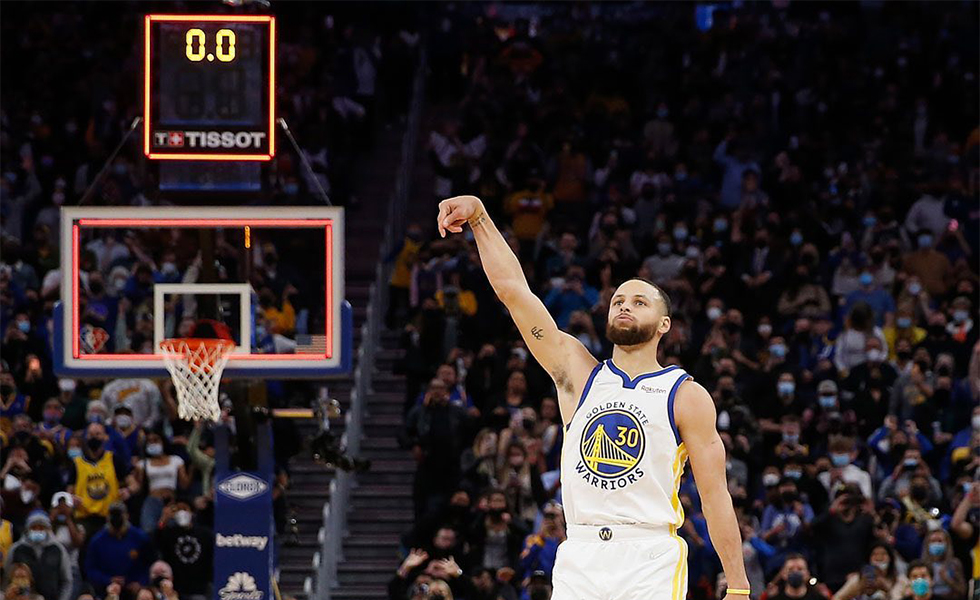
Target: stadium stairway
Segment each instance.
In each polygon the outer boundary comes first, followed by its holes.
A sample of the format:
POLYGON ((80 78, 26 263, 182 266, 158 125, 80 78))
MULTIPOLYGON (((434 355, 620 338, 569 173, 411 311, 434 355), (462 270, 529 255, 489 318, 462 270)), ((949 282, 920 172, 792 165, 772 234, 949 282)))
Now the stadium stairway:
POLYGON ((387 598, 387 583, 398 566, 397 552, 400 535, 411 527, 413 521, 412 498, 411 493, 415 464, 410 454, 398 446, 398 436, 403 425, 402 410, 405 394, 404 376, 394 374, 394 366, 402 357, 404 351, 399 348, 398 333, 385 331, 381 335, 381 347, 378 351, 373 385, 374 393, 369 395, 362 442, 362 454, 373 462, 370 471, 357 477, 357 485, 353 490, 348 516, 348 535, 343 544, 344 561, 338 565, 338 587, 332 591, 332 600, 366 600, 387 598))
MULTIPOLYGON (((376 217, 385 214, 399 164, 403 128, 396 126, 389 129, 379 129, 375 149, 361 164, 355 177, 354 191, 360 200, 358 208, 346 210, 345 297, 352 305, 354 321, 354 348, 360 347, 361 326, 365 320, 370 286, 374 278, 384 223, 376 217)), ((290 460, 291 484, 286 496, 290 512, 295 521, 295 534, 291 533, 289 521, 281 540, 278 565, 281 596, 305 600, 304 582, 313 575, 313 556, 320 548, 318 533, 323 524, 323 506, 329 499, 329 486, 335 471, 312 460, 307 448, 290 460)), ((374 427, 392 420, 382 405, 376 413, 370 404, 371 417, 367 419, 363 454, 374 461, 371 473, 365 476, 365 483, 354 491, 354 507, 371 505, 372 500, 361 501, 380 491, 370 485, 372 478, 392 476, 391 470, 399 467, 387 460, 386 451, 395 438, 383 439, 374 427)), ((387 553, 378 568, 387 575, 398 565, 387 567, 395 559, 395 550, 388 537, 371 537, 372 527, 362 528, 364 522, 352 519, 345 549, 349 558, 359 557, 358 548, 384 545, 387 553)), ((339 401, 344 412, 349 408, 352 379, 328 381, 329 396, 339 401)), ((397 392, 397 381, 382 372, 376 380, 375 389, 381 392, 397 392)), ((317 423, 300 421, 298 425, 300 435, 307 440, 317 434, 317 423)), ((331 418, 331 431, 339 435, 343 432, 344 417, 331 418)), ((357 574, 370 567, 356 561, 345 565, 357 574)), ((393 359, 383 351, 377 361, 383 369, 393 359)), ((398 342, 384 338, 385 345, 395 346, 398 342)), ((348 597, 371 598, 376 596, 357 594, 348 597)), ((394 414, 400 426, 400 412, 394 414)), ((391 430, 397 434, 398 427, 392 425, 391 430)))

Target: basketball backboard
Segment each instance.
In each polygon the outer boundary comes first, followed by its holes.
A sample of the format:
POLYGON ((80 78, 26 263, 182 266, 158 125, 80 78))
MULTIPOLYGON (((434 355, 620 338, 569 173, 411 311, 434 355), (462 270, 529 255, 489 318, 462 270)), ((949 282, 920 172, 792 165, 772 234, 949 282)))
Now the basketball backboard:
POLYGON ((61 210, 61 302, 55 309, 54 339, 56 372, 65 377, 167 377, 159 345, 164 338, 201 336, 199 327, 203 321, 221 328, 237 344, 224 373, 225 377, 278 377, 321 378, 349 373, 352 353, 352 321, 350 307, 344 300, 344 221, 341 207, 66 207, 61 210))

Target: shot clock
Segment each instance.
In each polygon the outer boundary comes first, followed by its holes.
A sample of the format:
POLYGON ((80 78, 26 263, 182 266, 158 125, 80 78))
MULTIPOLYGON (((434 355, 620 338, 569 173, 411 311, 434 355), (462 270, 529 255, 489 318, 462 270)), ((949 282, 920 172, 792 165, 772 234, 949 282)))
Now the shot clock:
POLYGON ((262 15, 154 15, 145 16, 144 45, 144 153, 149 159, 172 160, 270 160, 275 153, 275 17, 262 15))

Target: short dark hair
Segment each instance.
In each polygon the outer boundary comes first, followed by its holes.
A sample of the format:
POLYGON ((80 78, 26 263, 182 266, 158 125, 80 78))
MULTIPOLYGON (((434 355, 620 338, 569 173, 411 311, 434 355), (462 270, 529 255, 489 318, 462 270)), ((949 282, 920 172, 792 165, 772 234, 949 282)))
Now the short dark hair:
POLYGON ((655 288, 659 293, 664 307, 665 315, 671 318, 672 314, 672 310, 670 298, 664 290, 658 285, 652 281, 646 278, 638 276, 634 276, 625 280, 623 283, 634 280, 643 282, 655 288))
POLYGON ((920 559, 916 559, 909 563, 906 572, 910 575, 913 570, 917 568, 923 568, 927 570, 931 580, 932 574, 932 570, 929 564, 925 561, 920 559))

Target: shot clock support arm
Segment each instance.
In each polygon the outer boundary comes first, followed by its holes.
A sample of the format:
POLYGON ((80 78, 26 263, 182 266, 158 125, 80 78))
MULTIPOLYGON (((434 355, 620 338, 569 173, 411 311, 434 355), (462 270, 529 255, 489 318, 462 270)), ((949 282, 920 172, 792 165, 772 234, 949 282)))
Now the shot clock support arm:
POLYGON ((113 161, 126 143, 143 120, 142 116, 137 116, 133 121, 131 125, 115 148, 107 159, 94 179, 78 202, 79 207, 85 204, 94 193, 94 191, 101 182, 113 161))
POLYGON ((304 169, 310 180, 312 180, 316 188, 317 194, 321 201, 328 206, 332 206, 330 199, 322 187, 318 179, 315 175, 304 153, 296 141, 284 119, 280 117, 277 122, 297 154, 304 169))

